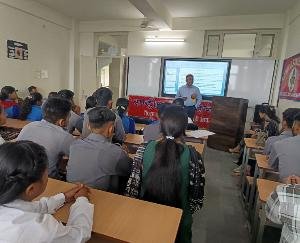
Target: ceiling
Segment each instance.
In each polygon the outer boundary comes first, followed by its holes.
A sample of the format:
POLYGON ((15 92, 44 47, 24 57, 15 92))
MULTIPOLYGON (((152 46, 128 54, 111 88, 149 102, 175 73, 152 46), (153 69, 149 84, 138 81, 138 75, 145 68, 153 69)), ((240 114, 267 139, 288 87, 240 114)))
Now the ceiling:
POLYGON ((67 16, 75 18, 82 21, 89 21, 105 19, 138 19, 144 17, 142 13, 132 5, 129 1, 125 0, 35 0, 67 16))
MULTIPOLYGON (((213 16, 238 15, 260 14, 273 13, 282 13, 284 12, 295 4, 297 0, 157 0, 170 14, 173 17, 190 17, 213 16)), ((106 19, 134 19, 143 18, 144 16, 136 7, 127 0, 35 0, 51 8, 60 12, 65 15, 84 21, 88 21, 106 19)), ((138 0, 142 3, 148 0, 138 0)))
POLYGON ((295 4, 297 0, 161 0, 167 7, 172 17, 191 17, 214 16, 241 15, 259 14, 274 13, 283 13, 295 4))

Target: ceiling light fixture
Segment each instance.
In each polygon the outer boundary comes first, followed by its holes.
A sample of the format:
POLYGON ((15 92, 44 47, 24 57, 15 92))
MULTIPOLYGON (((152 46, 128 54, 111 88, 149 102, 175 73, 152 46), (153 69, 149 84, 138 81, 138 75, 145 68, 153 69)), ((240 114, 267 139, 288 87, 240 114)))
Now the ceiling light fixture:
POLYGON ((143 41, 148 42, 185 42, 185 39, 183 38, 164 38, 160 37, 162 38, 156 37, 157 38, 150 37, 152 38, 145 38, 145 40, 143 41))

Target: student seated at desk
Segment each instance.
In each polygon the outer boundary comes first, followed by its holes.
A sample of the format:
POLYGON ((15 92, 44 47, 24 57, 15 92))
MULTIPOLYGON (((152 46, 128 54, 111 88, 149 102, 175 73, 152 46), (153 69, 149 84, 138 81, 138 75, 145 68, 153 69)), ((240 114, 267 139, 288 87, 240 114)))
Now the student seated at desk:
POLYGON ((35 142, 45 147, 49 160, 49 164, 48 168, 49 176, 54 178, 58 178, 58 163, 61 159, 63 155, 69 155, 69 151, 71 143, 75 140, 71 134, 64 130, 65 127, 67 127, 71 109, 71 104, 68 100, 59 98, 49 98, 43 106, 43 120, 30 123, 25 126, 20 133, 17 140, 27 140, 35 142))
POLYGON ((75 108, 73 107, 77 107, 74 103, 74 99, 73 101, 74 96, 74 92, 73 92, 70 90, 63 89, 65 90, 59 90, 58 95, 60 97, 66 99, 70 101, 72 105, 72 109, 70 115, 69 122, 67 128, 68 132, 72 134, 76 128, 81 134, 82 130, 83 122, 83 118, 79 115, 80 113, 80 107, 79 110, 79 114, 75 113, 74 110, 78 108, 73 109, 75 108))
POLYGON ((68 191, 48 198, 42 198, 37 201, 32 201, 43 193, 47 185, 48 177, 47 167, 48 161, 45 149, 41 146, 32 142, 26 141, 11 143, 6 143, 0 146, 0 236, 1 242, 12 242, 49 243, 58 242, 71 243, 75 242, 79 243, 87 241, 91 236, 94 206, 88 202, 88 196, 89 191, 85 186, 79 185, 68 191), (70 209, 70 215, 66 226, 54 218, 52 214, 66 203, 74 202, 70 209))
POLYGON ((0 105, 2 105, 6 114, 8 118, 18 118, 20 114, 20 108, 18 102, 18 97, 16 92, 17 92, 15 88, 11 86, 5 86, 1 89, 0 98, 0 105))
POLYGON ((161 130, 164 137, 159 141, 151 141, 145 146, 140 146, 135 157, 132 172, 127 186, 125 195, 142 199, 148 201, 182 209, 183 215, 177 237, 177 242, 183 243, 187 243, 191 242, 192 232, 192 213, 201 208, 203 203, 205 178, 205 169, 200 154, 183 143, 183 138, 187 124, 187 115, 182 108, 175 106, 170 106, 165 109, 161 120, 161 130))
MULTIPOLYGON (((188 123, 187 130, 198 130, 198 127, 194 124, 192 119, 189 116, 188 118, 188 123)), ((173 104, 177 105, 184 108, 184 100, 181 98, 177 98, 173 100, 173 104)))
MULTIPOLYGON (((6 115, 2 106, 0 104, 0 126, 6 123, 6 115)), ((0 145, 4 143, 5 141, 1 136, 0 134, 0 145)))
POLYGON ((30 96, 33 95, 33 94, 38 92, 37 89, 38 88, 34 86, 30 86, 29 88, 28 86, 28 91, 30 96))
MULTIPOLYGON (((279 133, 279 128, 278 130, 280 119, 276 116, 276 112, 271 106, 265 105, 261 107, 259 111, 259 115, 263 122, 261 127, 260 131, 265 133, 267 138, 273 136, 277 136, 279 133)), ((243 138, 237 147, 233 149, 229 149, 230 152, 234 152, 238 151, 240 154, 239 158, 237 162, 234 162, 239 166, 233 170, 234 174, 239 175, 242 169, 243 153, 245 145, 244 140, 243 138)), ((257 138, 257 131, 252 131, 252 136, 253 138, 257 138)))
POLYGON ((91 96, 89 96, 86 100, 86 104, 85 108, 86 110, 96 107, 96 101, 95 97, 91 96))
POLYGON ((43 97, 42 96, 40 93, 36 92, 37 93, 34 93, 30 96, 26 97, 22 104, 21 103, 20 115, 19 119, 23 120, 34 121, 41 121, 42 119, 42 110, 41 106, 43 101, 43 97))
POLYGON ((276 136, 272 136, 267 139, 265 144, 264 153, 265 155, 269 155, 272 149, 273 144, 276 142, 293 136, 292 129, 293 124, 295 115, 300 112, 300 109, 294 108, 288 108, 283 112, 282 123, 282 129, 280 135, 276 136))
POLYGON ((269 164, 274 170, 278 170, 280 179, 281 181, 290 176, 295 175, 300 176, 300 120, 300 112, 295 116, 292 131, 294 136, 277 142, 274 144, 271 152, 269 158, 269 164))
MULTIPOLYGON (((113 94, 111 90, 110 89, 105 87, 102 87, 98 89, 93 93, 93 97, 95 97, 97 107, 107 107, 108 109, 112 109, 112 105, 113 103, 112 98, 113 94)), ((121 118, 116 113, 116 118, 114 127, 115 131, 115 133, 113 137, 113 142, 122 144, 124 142, 125 138, 125 133, 121 118)), ((87 114, 89 110, 87 110, 84 115, 84 121, 83 125, 82 136, 83 138, 87 137, 90 133, 90 131, 88 128, 88 119, 89 119, 87 114)))
POLYGON ((160 124, 160 120, 164 111, 164 110, 168 104, 159 104, 158 107, 158 120, 146 126, 145 127, 143 131, 144 141, 144 142, 148 142, 152 140, 157 140, 161 138, 162 137, 160 124))
POLYGON ((270 195, 268 199, 265 207, 266 213, 267 218, 273 222, 277 224, 283 224, 280 242, 283 243, 300 243, 300 225, 299 227, 300 216, 299 212, 300 208, 300 177, 292 176, 287 179, 287 185, 281 185, 277 186, 276 190, 270 195))
POLYGON ((55 91, 51 91, 50 93, 49 91, 48 98, 48 99, 51 98, 58 97, 58 93, 55 91))
POLYGON ((129 103, 128 99, 124 98, 119 98, 116 103, 117 112, 121 119, 122 119, 122 123, 126 134, 131 133, 129 134, 134 134, 136 133, 135 128, 135 120, 127 115, 129 103))
POLYGON ((120 177, 125 177, 126 182, 129 176, 131 167, 131 160, 123 149, 119 146, 111 143, 114 129, 114 125, 116 117, 115 113, 105 107, 96 107, 88 112, 89 122, 89 127, 91 131, 90 135, 86 138, 82 140, 77 140, 71 145, 70 154, 67 170, 67 181, 72 182, 80 182, 94 188, 117 193, 120 192, 119 183, 120 177))

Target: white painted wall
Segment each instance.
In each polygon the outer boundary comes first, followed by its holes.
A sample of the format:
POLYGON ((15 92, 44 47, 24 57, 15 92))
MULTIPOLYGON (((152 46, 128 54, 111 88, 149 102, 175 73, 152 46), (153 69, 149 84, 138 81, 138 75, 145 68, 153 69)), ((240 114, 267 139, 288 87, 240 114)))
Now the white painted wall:
POLYGON ((128 56, 161 56, 184 57, 201 57, 203 51, 204 37, 205 31, 140 31, 138 32, 130 32, 128 36, 128 51, 127 49, 128 56), (152 36, 163 37, 173 37, 184 38, 186 42, 178 43, 145 43, 144 40, 147 37, 154 37, 152 36))
POLYGON ((69 71, 70 31, 73 25, 69 26, 68 18, 63 17, 46 8, 38 4, 36 5, 31 1, 4 1, 0 0, 0 86, 9 85, 16 87, 19 91, 20 96, 27 95, 27 87, 31 85, 36 85, 43 95, 47 95, 51 91, 55 91, 69 86, 69 71), (6 40, 13 40, 27 43, 29 50, 29 60, 25 61, 12 59, 7 58, 7 49, 6 40), (37 71, 47 70, 50 78, 44 79, 37 78, 37 71), (31 10, 40 11, 40 15, 36 12, 28 12, 31 6, 31 10), (11 7, 4 2, 8 2, 14 5, 11 7), (54 23, 56 15, 58 23, 54 23), (50 20, 46 20, 49 16, 50 20), (44 17, 39 16, 44 14, 44 17))
MULTIPOLYGON (((286 19, 285 34, 285 40, 283 46, 283 51, 282 56, 280 61, 281 65, 282 63, 285 58, 290 57, 299 53, 300 53, 300 0, 298 0, 297 4, 289 11, 287 21, 286 19)), ((293 101, 291 100, 279 99, 278 108, 280 114, 286 109, 292 107, 300 108, 300 102, 293 101)), ((277 77, 277 89, 275 93, 276 94, 278 98, 278 92, 281 76, 282 69, 282 65, 281 66, 280 64, 279 71, 277 77)))

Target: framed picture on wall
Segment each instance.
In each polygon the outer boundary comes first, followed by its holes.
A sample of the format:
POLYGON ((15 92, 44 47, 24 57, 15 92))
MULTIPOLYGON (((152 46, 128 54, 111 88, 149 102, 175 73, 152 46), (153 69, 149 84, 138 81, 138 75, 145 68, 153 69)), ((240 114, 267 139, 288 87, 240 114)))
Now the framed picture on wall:
POLYGON ((7 40, 7 57, 10 58, 22 60, 28 60, 28 45, 24 43, 11 40, 7 40))
POLYGON ((300 101, 300 54, 295 55, 289 58, 285 59, 283 66, 283 67, 280 90, 279 94, 279 98, 284 99, 296 100, 300 101))

